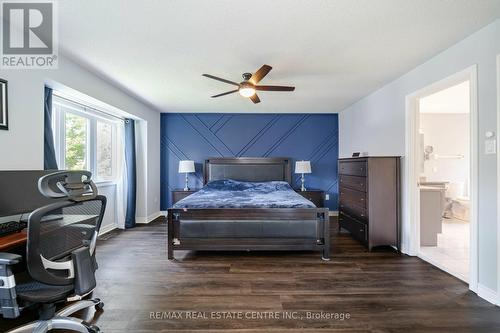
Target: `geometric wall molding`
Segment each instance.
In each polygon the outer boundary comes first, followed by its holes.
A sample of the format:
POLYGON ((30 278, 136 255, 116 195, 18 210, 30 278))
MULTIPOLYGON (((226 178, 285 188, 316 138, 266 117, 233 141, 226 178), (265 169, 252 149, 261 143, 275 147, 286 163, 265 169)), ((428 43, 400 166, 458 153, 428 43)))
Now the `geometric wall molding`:
MULTIPOLYGON (((337 180, 338 144, 338 114, 241 114, 161 113, 161 209, 165 210, 171 206, 171 189, 184 187, 184 175, 178 174, 178 160, 188 159, 195 161, 196 173, 190 176, 190 188, 202 188, 202 176, 203 161, 210 157, 288 157, 294 160, 311 160, 312 174, 306 175, 306 187, 325 190, 330 196, 330 200, 325 202, 329 210, 337 210, 338 187, 337 180)), ((300 188, 300 176, 293 175, 293 183, 295 188, 300 188)))

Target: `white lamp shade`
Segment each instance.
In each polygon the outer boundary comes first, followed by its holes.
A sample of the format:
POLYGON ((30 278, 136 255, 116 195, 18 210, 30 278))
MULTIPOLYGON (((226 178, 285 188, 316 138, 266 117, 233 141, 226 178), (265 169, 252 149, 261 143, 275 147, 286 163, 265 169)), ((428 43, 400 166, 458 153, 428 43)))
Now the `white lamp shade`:
POLYGON ((178 172, 181 173, 191 173, 195 172, 195 166, 194 161, 190 160, 183 160, 179 161, 179 167, 178 172))
POLYGON ((295 173, 300 174, 307 173, 311 173, 311 168, 310 161, 296 161, 295 164, 295 173))

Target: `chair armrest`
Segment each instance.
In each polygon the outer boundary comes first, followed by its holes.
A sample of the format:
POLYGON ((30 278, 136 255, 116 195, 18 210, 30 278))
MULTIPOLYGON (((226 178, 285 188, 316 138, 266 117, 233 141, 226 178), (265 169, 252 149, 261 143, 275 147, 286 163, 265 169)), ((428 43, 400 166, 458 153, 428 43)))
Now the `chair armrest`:
POLYGON ((18 263, 22 261, 22 256, 17 254, 10 253, 0 252, 0 265, 13 265, 18 263))

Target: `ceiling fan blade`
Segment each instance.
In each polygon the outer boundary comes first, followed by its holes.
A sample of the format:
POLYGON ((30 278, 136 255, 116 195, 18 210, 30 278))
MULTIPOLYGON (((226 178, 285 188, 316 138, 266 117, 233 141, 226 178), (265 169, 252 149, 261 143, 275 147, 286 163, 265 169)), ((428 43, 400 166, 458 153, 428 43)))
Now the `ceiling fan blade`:
POLYGON ((256 104, 260 102, 259 96, 258 98, 257 94, 255 94, 249 97, 255 105, 256 104))
POLYGON ((249 80, 254 85, 261 81, 270 71, 272 68, 272 67, 268 65, 264 65, 254 73, 249 80))
POLYGON ((202 74, 203 76, 216 80, 226 83, 234 85, 239 86, 239 84, 235 82, 221 78, 208 74, 202 74))
POLYGON ((255 86, 256 91, 257 90, 264 91, 294 91, 295 89, 295 87, 287 86, 273 86, 265 85, 261 85, 259 86, 255 86))
POLYGON ((211 97, 213 98, 222 96, 230 94, 237 92, 238 92, 239 89, 235 89, 237 90, 234 90, 223 93, 212 96, 211 97))

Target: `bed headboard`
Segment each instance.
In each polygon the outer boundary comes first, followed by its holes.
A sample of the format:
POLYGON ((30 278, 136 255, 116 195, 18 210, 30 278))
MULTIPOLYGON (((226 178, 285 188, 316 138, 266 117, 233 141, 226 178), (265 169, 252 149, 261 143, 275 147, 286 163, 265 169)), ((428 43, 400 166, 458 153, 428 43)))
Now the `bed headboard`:
POLYGON ((270 158, 250 157, 224 157, 222 158, 210 158, 205 160, 204 169, 204 184, 210 181, 224 179, 231 179, 245 181, 287 181, 290 185, 292 181, 291 172, 291 162, 289 158, 278 158, 274 157, 270 158))

